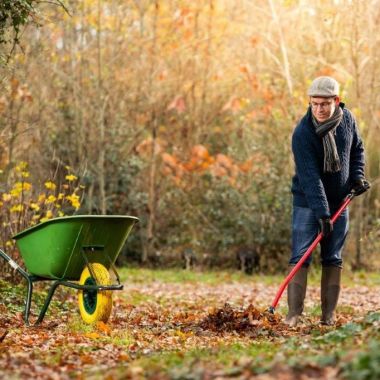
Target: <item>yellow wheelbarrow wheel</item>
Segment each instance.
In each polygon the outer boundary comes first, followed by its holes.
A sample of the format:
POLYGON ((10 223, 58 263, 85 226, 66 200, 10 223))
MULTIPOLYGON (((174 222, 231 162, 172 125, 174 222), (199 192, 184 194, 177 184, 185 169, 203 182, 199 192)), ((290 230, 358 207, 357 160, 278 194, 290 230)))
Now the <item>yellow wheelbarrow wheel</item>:
MULTIPOLYGON (((86 290, 79 290, 78 300, 80 313, 82 318, 85 323, 92 324, 100 321, 107 322, 110 316, 112 308, 112 291, 86 290)), ((96 263, 92 263, 90 264, 94 277, 92 275, 88 267, 86 266, 81 275, 79 283, 81 285, 95 285, 99 286, 104 285, 110 285, 110 276, 108 271, 102 264, 96 263)))

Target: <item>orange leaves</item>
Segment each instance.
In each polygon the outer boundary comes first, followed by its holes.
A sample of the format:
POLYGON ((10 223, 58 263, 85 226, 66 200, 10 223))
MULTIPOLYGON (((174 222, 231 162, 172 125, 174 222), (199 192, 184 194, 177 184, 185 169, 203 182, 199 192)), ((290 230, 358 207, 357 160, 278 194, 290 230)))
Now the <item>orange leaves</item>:
POLYGON ((266 87, 262 92, 262 96, 266 104, 273 101, 275 96, 274 94, 269 87, 266 87))
POLYGON ((92 340, 96 340, 104 337, 104 335, 109 336, 111 336, 111 331, 112 333, 111 327, 107 324, 101 321, 98 321, 95 326, 95 330, 93 331, 84 333, 83 336, 92 340))
POLYGON ((190 159, 186 162, 181 162, 178 158, 173 155, 166 152, 162 153, 161 157, 164 165, 163 170, 164 174, 171 175, 177 184, 179 184, 185 173, 200 172, 204 171, 214 162, 214 158, 210 156, 208 150, 202 145, 195 145, 191 150, 191 154, 190 159))
POLYGON ((165 153, 165 151, 162 155, 162 159, 164 163, 168 166, 173 168, 177 166, 178 162, 178 160, 173 156, 168 153, 165 153))
POLYGON ((238 176, 239 172, 238 166, 234 163, 233 162, 231 158, 223 154, 217 154, 215 159, 215 163, 211 166, 210 172, 216 177, 228 177, 229 181, 231 185, 234 185, 236 181, 236 177, 238 176))
POLYGON ((259 35, 252 35, 250 39, 250 43, 252 47, 256 47, 260 42, 261 38, 259 35))
POLYGON ((160 81, 164 81, 168 76, 168 72, 167 70, 163 70, 158 74, 157 79, 160 81))
POLYGON ((239 71, 244 75, 246 79, 253 91, 255 91, 256 97, 257 95, 257 91, 259 87, 259 82, 258 78, 256 74, 252 72, 252 70, 249 64, 247 63, 245 64, 241 64, 239 67, 239 71))
POLYGON ((218 81, 224 78, 224 74, 223 70, 220 69, 216 71, 212 76, 212 80, 214 81, 218 81))
POLYGON ((316 72, 315 77, 320 76, 331 76, 335 77, 336 71, 335 69, 330 66, 325 66, 321 68, 316 72))
POLYGON ((0 114, 4 112, 6 110, 7 102, 6 98, 5 96, 1 96, 0 99, 0 114))
POLYGON ((232 111, 232 113, 236 113, 240 111, 242 109, 243 105, 242 100, 239 98, 235 96, 234 96, 230 98, 227 103, 223 106, 222 111, 232 111))
POLYGON ((164 163, 167 167, 172 169, 175 170, 180 164, 176 157, 168 153, 164 152, 161 156, 164 163))
MULTIPOLYGON (((232 114, 245 113, 246 113, 245 117, 251 118, 251 119, 256 116, 257 112, 255 109, 252 109, 251 104, 251 99, 249 98, 232 96, 224 105, 222 108, 222 112, 232 111, 231 112, 232 114)), ((255 77, 254 76, 248 80, 252 82, 251 84, 253 88, 255 85, 256 87, 257 83, 255 77)))
POLYGON ((235 331, 239 333, 243 333, 250 332, 254 334, 263 329, 268 330, 275 330, 282 320, 280 316, 271 314, 265 311, 260 310, 251 304, 245 309, 241 311, 239 310, 234 310, 229 304, 225 304, 223 307, 213 311, 202 321, 198 324, 202 329, 220 332, 235 331))
POLYGON ((87 332, 89 333, 85 333, 84 335, 86 338, 93 339, 93 340, 101 338, 101 335, 97 332, 87 332))
POLYGON ((163 140, 159 139, 160 138, 154 140, 151 138, 147 138, 142 141, 137 145, 136 150, 139 155, 144 157, 153 155, 152 154, 153 144, 154 146, 155 154, 160 154, 165 146, 166 146, 166 144, 163 140))
POLYGON ((32 101, 32 96, 26 84, 21 85, 19 81, 15 78, 12 78, 11 83, 11 98, 14 100, 28 101, 32 101))
POLYGON ((109 325, 108 325, 102 321, 100 321, 96 323, 96 328, 101 332, 104 334, 109 335, 111 335, 111 331, 112 331, 109 325))
POLYGON ((183 8, 177 10, 174 15, 174 18, 177 29, 183 28, 186 32, 190 30, 194 21, 194 12, 189 8, 183 8))
POLYGON ((136 148, 136 150, 139 155, 144 155, 150 153, 152 148, 152 139, 144 139, 136 148))
POLYGON ((243 173, 247 173, 251 170, 252 170, 254 159, 253 157, 252 157, 247 160, 240 164, 239 163, 239 168, 243 173))
POLYGON ((167 109, 168 111, 172 110, 176 110, 179 114, 183 113, 186 109, 185 98, 182 96, 179 95, 175 97, 168 106, 167 109))
POLYGON ((110 326, 102 321, 98 321, 95 326, 95 330, 93 331, 84 333, 83 335, 87 338, 95 340, 104 337, 104 335, 110 336, 112 331, 110 326))
POLYGON ((85 365, 92 364, 96 363, 95 362, 95 358, 89 354, 81 354, 79 357, 80 362, 85 365))
POLYGON ((186 184, 192 183, 192 179, 196 175, 207 173, 211 174, 215 178, 224 178, 229 182, 231 186, 236 186, 239 180, 239 176, 246 175, 250 173, 260 175, 266 173, 269 168, 269 161, 262 153, 256 153, 244 161, 238 162, 229 156, 221 153, 212 156, 204 145, 198 144, 191 148, 188 160, 180 160, 176 155, 165 152, 160 155, 163 163, 162 172, 166 175, 171 177, 178 186, 186 186, 186 184))
POLYGON ((244 74, 248 74, 249 75, 251 71, 250 65, 248 64, 241 64, 239 68, 240 72, 244 74))
POLYGON ((210 155, 207 149, 202 145, 195 145, 191 150, 191 156, 190 161, 184 164, 184 166, 189 172, 196 171, 203 171, 208 168, 213 161, 213 159, 210 155))
POLYGON ((209 154, 207 148, 202 145, 197 145, 192 148, 191 152, 193 156, 197 156, 203 159, 205 159, 209 158, 209 154))
POLYGON ((271 163, 268 157, 260 152, 256 152, 247 160, 241 164, 240 165, 240 170, 241 170, 246 173, 250 172, 254 175, 266 176, 269 172, 270 171, 271 163))
POLYGON ((19 80, 14 77, 10 80, 9 88, 5 92, 4 94, 4 90, 0 99, 0 113, 4 112, 10 107, 12 103, 16 102, 20 103, 25 102, 32 102, 33 98, 31 92, 30 92, 27 84, 21 84, 19 80))
POLYGON ((184 167, 183 166, 178 160, 176 157, 168 153, 165 152, 161 155, 164 166, 163 167, 163 174, 171 176, 175 183, 179 186, 181 185, 181 179, 183 175, 184 171, 184 167))

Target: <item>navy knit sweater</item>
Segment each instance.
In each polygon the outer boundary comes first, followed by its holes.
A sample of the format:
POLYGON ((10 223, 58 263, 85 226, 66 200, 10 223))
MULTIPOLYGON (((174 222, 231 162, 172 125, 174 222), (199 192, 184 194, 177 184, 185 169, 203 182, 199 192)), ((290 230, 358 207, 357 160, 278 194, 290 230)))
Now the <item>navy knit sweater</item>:
POLYGON ((364 178, 364 151, 363 146, 354 117, 349 110, 345 109, 343 103, 339 104, 343 110, 343 119, 334 134, 341 165, 341 170, 334 173, 323 173, 324 154, 322 138, 318 137, 313 126, 310 113, 306 114, 294 130, 292 138, 292 147, 295 163, 295 174, 292 181, 293 205, 312 209, 317 219, 329 217, 339 206, 345 197, 351 190, 353 181, 359 178, 364 178))

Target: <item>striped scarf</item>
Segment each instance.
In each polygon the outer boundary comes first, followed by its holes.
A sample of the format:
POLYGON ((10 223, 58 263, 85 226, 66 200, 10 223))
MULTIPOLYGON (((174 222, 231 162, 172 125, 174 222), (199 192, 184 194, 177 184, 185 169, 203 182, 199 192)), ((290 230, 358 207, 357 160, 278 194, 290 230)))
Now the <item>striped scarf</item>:
POLYGON ((310 112, 313 124, 315 128, 317 135, 322 138, 324 151, 324 172, 332 173, 337 172, 341 170, 341 166, 339 157, 336 145, 334 136, 336 129, 341 122, 343 116, 343 112, 340 106, 337 106, 332 116, 327 120, 323 122, 319 123, 314 116, 311 111, 311 107, 310 106, 308 112, 310 112))

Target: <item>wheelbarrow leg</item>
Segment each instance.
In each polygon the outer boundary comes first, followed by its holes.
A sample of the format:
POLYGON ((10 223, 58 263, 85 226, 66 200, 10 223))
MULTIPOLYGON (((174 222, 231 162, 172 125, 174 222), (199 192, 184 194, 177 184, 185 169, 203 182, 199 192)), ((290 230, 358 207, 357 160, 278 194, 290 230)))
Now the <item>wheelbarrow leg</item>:
POLYGON ((35 325, 39 325, 43 320, 47 310, 50 304, 52 298, 57 288, 62 282, 63 281, 57 280, 51 286, 48 294, 43 306, 41 310, 38 318, 36 322, 35 321, 35 325))
POLYGON ((33 284, 32 280, 28 277, 27 279, 28 285, 27 293, 25 302, 24 319, 25 324, 28 326, 30 325, 29 321, 29 317, 30 313, 32 296, 33 290, 33 284))

